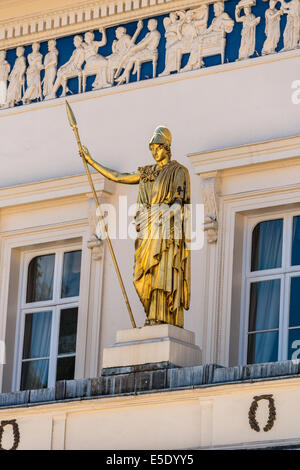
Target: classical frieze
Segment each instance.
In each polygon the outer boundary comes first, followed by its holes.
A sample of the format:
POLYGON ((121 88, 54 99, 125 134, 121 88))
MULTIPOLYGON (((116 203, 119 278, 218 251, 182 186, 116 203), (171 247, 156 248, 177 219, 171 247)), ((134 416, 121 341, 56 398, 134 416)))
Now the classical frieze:
POLYGON ((47 42, 34 42, 32 45, 0 52, 0 107, 5 108, 87 91, 117 86, 136 81, 209 67, 230 62, 241 61, 250 58, 298 48, 300 29, 300 0, 281 1, 243 0, 236 2, 228 0, 210 3, 198 2, 198 6, 190 9, 172 11, 167 14, 136 21, 106 28, 101 25, 95 30, 72 36, 51 39, 47 42))
POLYGON ((134 20, 167 13, 171 10, 178 10, 195 7, 201 3, 207 3, 207 0, 84 0, 74 0, 71 6, 62 0, 51 1, 46 4, 41 1, 42 11, 37 8, 27 15, 21 14, 25 9, 23 0, 2 0, 0 6, 0 49, 22 45, 43 40, 94 29, 100 26, 106 27, 134 20), (11 9, 10 13, 6 19, 1 20, 3 10, 11 9))

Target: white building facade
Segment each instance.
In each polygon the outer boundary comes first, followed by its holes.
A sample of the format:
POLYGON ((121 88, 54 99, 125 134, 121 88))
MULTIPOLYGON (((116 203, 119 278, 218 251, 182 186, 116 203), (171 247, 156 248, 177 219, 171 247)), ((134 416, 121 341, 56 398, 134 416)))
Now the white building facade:
MULTIPOLYGON (((40 0, 0 2, 0 50, 7 52, 0 57, 0 124, 1 146, 0 199, 0 335, 2 350, 0 410, 2 448, 40 449, 179 449, 299 446, 300 441, 298 397, 300 386, 298 371, 298 352, 300 345, 300 306, 298 282, 300 278, 300 143, 299 124, 300 0, 278 3, 259 0, 214 2, 196 0, 107 0, 88 1, 52 0, 50 7, 40 0), (114 343, 117 330, 130 328, 130 321, 106 243, 98 239, 95 206, 86 174, 65 112, 65 93, 76 116, 82 143, 88 147, 94 159, 120 172, 131 172, 153 161, 147 145, 156 126, 163 124, 172 131, 172 157, 189 169, 191 180, 192 229, 196 234, 192 245, 191 308, 185 315, 185 328, 195 333, 196 343, 202 350, 202 366, 187 368, 123 374, 109 379, 101 375, 103 350, 114 343)), ((116 234, 112 242, 138 328, 144 325, 145 316, 132 282, 134 243, 131 235, 137 186, 118 185, 93 172, 93 180, 101 203, 115 208, 116 234)))

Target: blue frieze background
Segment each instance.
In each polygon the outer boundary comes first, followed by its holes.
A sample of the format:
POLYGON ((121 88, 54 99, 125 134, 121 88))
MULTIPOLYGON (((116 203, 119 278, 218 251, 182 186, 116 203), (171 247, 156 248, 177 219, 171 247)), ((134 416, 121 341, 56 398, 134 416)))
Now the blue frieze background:
MULTIPOLYGON (((225 60, 224 67, 229 63, 233 62, 237 59, 240 45, 241 37, 242 24, 235 22, 235 9, 238 2, 229 0, 225 2, 225 10, 234 21, 234 27, 231 33, 226 34, 225 60)), ((152 16, 143 20, 143 27, 135 43, 138 44, 148 31, 147 27, 148 19, 155 18, 158 22, 157 28, 161 35, 158 51, 157 76, 164 70, 165 64, 165 45, 166 41, 164 36, 165 32, 163 21, 168 14, 157 16, 152 16)), ((254 15, 261 18, 259 23, 256 28, 256 35, 255 52, 252 57, 260 56, 266 36, 265 35, 265 13, 269 6, 269 1, 258 0, 255 6, 251 6, 251 10, 254 15)), ((99 49, 97 52, 105 57, 112 53, 112 43, 116 38, 115 31, 118 26, 125 26, 127 32, 131 37, 135 33, 137 26, 137 21, 121 24, 106 29, 107 39, 107 44, 99 49)), ((59 52, 57 69, 69 60, 74 49, 73 40, 75 35, 56 38, 56 46, 59 52)), ((152 62, 142 64, 141 72, 141 80, 146 80, 153 77, 152 62)), ((204 58, 204 67, 209 67, 221 64, 221 56, 218 55, 204 58)), ((280 19, 281 36, 277 47, 276 52, 280 51, 283 47, 283 33, 286 23, 286 15, 282 15, 280 19)), ((68 87, 74 95, 78 93, 78 78, 73 78, 68 81, 68 87)), ((12 70, 16 57, 16 48, 7 51, 7 58, 12 70)), ((40 51, 44 58, 48 51, 47 42, 49 41, 40 42, 40 51)), ((92 84, 95 79, 95 75, 87 77, 86 91, 92 91, 92 84)), ((207 27, 209 27, 214 17, 213 4, 209 4, 209 15, 207 27)), ((186 65, 190 54, 184 54, 182 61, 182 68, 186 65)), ((94 30, 95 40, 101 40, 102 36, 98 30, 94 30)), ((25 57, 32 52, 31 44, 25 47, 25 57)), ((135 82, 137 77, 131 73, 130 78, 130 82, 135 82)), ((62 92, 61 87, 56 94, 58 98, 62 92)), ((45 71, 41 70, 41 80, 43 80, 45 71)), ((83 37, 85 33, 77 33, 83 37)), ((16 106, 23 105, 20 101, 16 106)))

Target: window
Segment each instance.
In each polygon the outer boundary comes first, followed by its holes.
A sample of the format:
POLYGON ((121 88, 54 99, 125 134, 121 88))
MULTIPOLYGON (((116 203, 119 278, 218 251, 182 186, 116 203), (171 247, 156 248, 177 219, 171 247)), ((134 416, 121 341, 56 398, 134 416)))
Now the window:
POLYGON ((300 217, 299 213, 279 214, 274 218, 249 219, 246 247, 247 253, 245 271, 244 301, 242 311, 247 312, 242 325, 241 362, 249 364, 291 359, 296 359, 300 350, 300 217))
POLYGON ((74 378, 76 354, 76 346, 81 260, 81 250, 76 247, 58 249, 51 252, 32 255, 26 254, 24 258, 24 267, 23 284, 21 288, 21 296, 19 318, 18 358, 16 366, 16 375, 17 389, 22 390, 44 388, 53 386, 57 380, 74 378))

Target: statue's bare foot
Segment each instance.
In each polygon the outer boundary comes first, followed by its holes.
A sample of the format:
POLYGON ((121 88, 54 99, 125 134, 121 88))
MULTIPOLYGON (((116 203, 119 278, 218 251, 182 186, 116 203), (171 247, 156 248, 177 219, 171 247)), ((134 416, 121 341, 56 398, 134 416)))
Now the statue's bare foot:
POLYGON ((151 320, 147 319, 146 320, 144 326, 151 326, 165 324, 165 322, 159 320, 149 319, 151 320))
POLYGON ((114 80, 116 81, 118 85, 125 83, 125 82, 128 83, 128 79, 127 75, 125 75, 124 73, 119 77, 114 80))
POLYGON ((188 65, 187 65, 181 69, 180 68, 180 72, 187 72, 193 70, 192 66, 188 65))
POLYGON ((169 75, 171 73, 168 71, 164 71, 162 72, 157 76, 160 77, 161 77, 169 75))
POLYGON ((51 94, 49 94, 45 96, 44 100, 54 99, 55 97, 55 95, 51 94))

